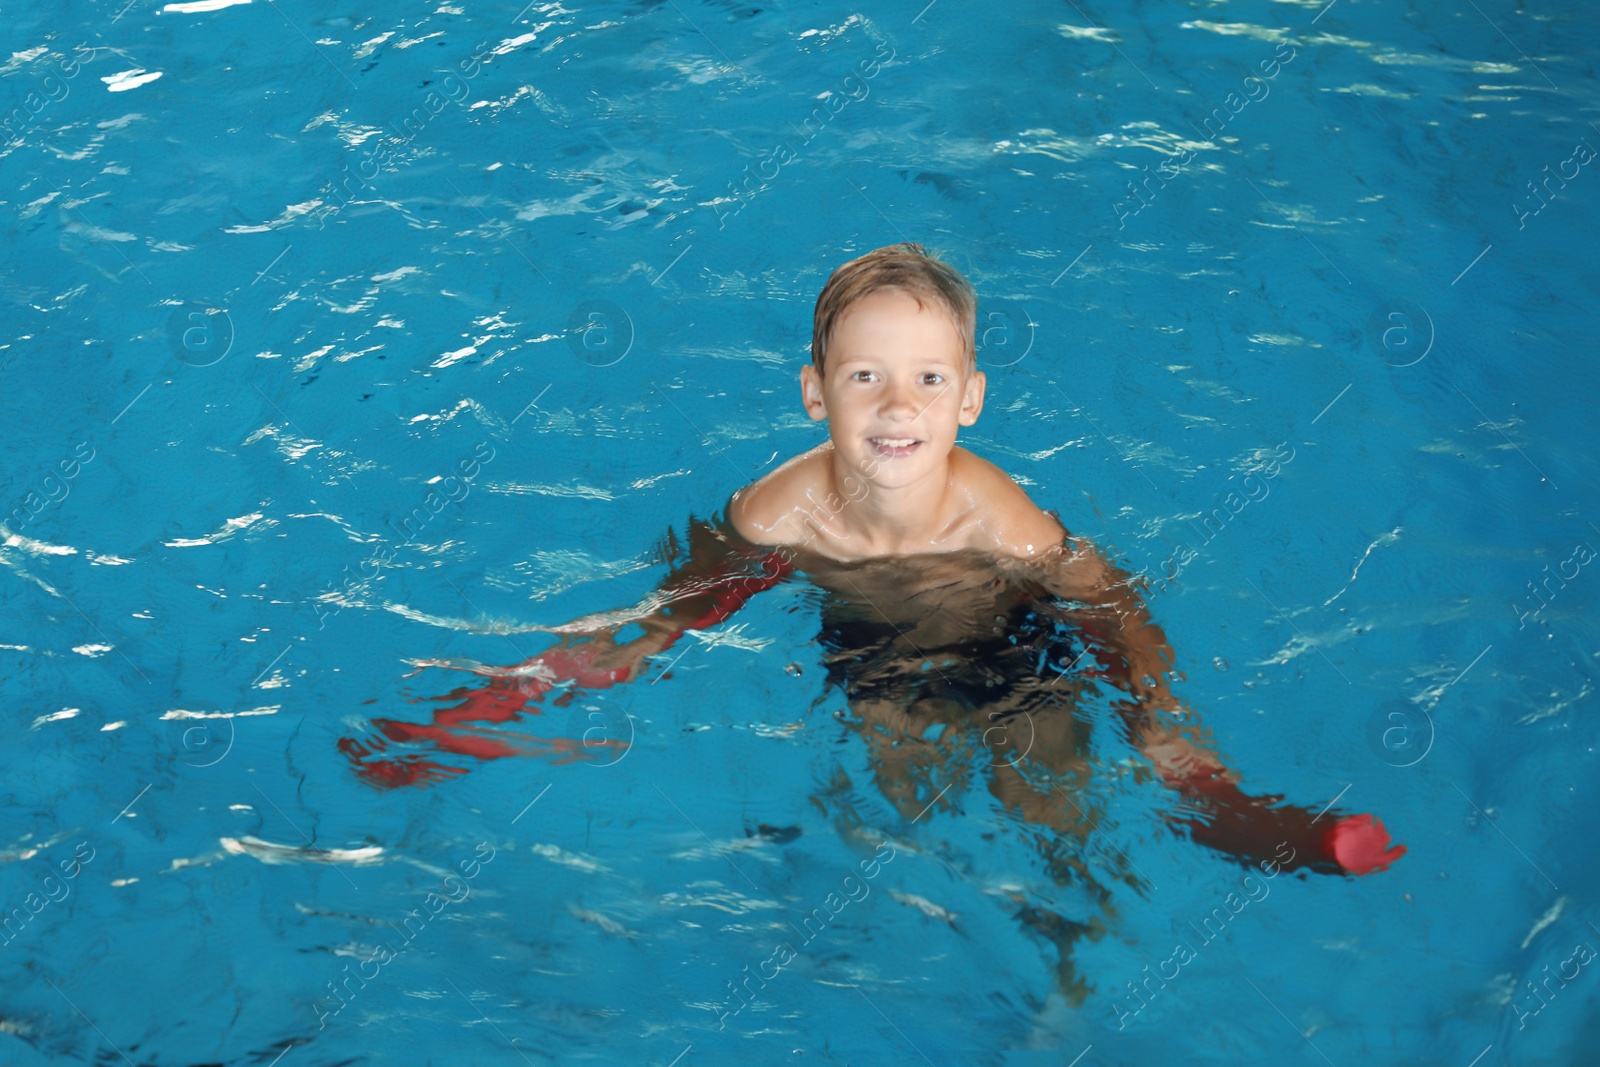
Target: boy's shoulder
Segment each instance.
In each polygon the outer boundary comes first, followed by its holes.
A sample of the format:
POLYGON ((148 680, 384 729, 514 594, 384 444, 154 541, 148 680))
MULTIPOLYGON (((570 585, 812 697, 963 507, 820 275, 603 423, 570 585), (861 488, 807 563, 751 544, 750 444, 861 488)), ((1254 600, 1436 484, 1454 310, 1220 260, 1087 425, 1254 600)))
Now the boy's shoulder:
POLYGON ((1025 557, 1037 555, 1063 542, 1067 535, 1064 526, 1052 514, 1041 509, 1015 480, 997 465, 965 449, 957 448, 961 461, 956 471, 957 485, 970 495, 980 516, 973 524, 970 546, 1005 555, 1025 557))
POLYGON ((727 506, 727 519, 741 536, 755 544, 793 543, 806 537, 801 521, 803 510, 801 502, 824 481, 826 470, 825 450, 830 446, 826 443, 797 455, 733 494, 727 506))

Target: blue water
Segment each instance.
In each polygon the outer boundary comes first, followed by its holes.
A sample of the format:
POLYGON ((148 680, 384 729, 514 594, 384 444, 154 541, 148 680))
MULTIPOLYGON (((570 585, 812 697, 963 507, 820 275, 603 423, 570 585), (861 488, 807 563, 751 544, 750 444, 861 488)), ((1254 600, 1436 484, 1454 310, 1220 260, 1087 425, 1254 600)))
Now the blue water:
POLYGON ((377 17, 291 0, 200 9, 119 0, 4 10, 1 357, 7 416, 0 585, 5 672, 0 1061, 7 1064, 1078 1063, 1582 1064, 1600 1048, 1595 877, 1597 595, 1593 331, 1600 119, 1592 62, 1600 32, 1582 4, 1235 3, 835 5, 450 3, 377 17), (1051 878, 1035 844, 976 780, 915 821, 886 800, 818 665, 816 589, 789 582, 664 655, 652 679, 551 705, 513 725, 524 734, 615 741, 576 760, 504 758, 421 789, 371 790, 336 746, 381 715, 415 721, 457 679, 418 660, 514 664, 551 643, 539 628, 639 602, 667 574, 668 541, 779 461, 823 439, 796 402, 816 292, 838 262, 904 238, 942 251, 977 287, 989 404, 962 440, 1136 573, 1187 677, 1178 686, 1251 792, 1378 815, 1410 852, 1388 871, 1359 879, 1279 876, 1210 940, 1194 926, 1240 888, 1243 869, 1164 827, 1160 786, 1114 773, 1134 751, 1103 729, 1088 864, 1112 890, 1111 910, 1051 878), (895 857, 725 1028, 729 983, 761 962, 887 839, 895 857), (1017 918, 1018 902, 1107 929, 1073 953, 1089 994, 1076 1006, 1056 988, 1056 946, 1017 918), (1197 951, 1135 1014, 1128 986, 1182 941, 1197 951))

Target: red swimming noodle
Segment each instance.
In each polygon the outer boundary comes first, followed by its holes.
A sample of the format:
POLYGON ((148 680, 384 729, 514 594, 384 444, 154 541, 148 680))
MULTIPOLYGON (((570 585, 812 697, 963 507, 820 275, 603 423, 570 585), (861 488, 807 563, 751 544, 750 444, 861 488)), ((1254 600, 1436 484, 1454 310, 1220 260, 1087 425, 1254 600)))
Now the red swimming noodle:
MULTIPOLYGON (((415 723, 386 718, 371 719, 379 736, 341 738, 337 744, 363 780, 380 789, 427 785, 465 773, 470 768, 443 763, 424 753, 389 754, 390 744, 421 745, 439 753, 485 761, 512 756, 543 756, 558 764, 594 757, 594 749, 623 747, 624 742, 614 740, 592 743, 573 737, 545 737, 488 729, 475 724, 502 724, 517 720, 532 704, 564 682, 581 689, 604 689, 630 680, 636 672, 627 666, 602 670, 591 665, 597 649, 580 643, 553 647, 477 687, 464 686, 431 700, 458 702, 434 712, 432 723, 415 723)), ((675 644, 685 630, 710 628, 728 618, 752 596, 783 581, 793 568, 790 560, 776 551, 762 558, 760 575, 738 572, 725 563, 694 596, 710 596, 713 605, 696 619, 678 624, 665 638, 662 650, 675 644)), ((554 701, 563 705, 573 698, 570 690, 554 701)))

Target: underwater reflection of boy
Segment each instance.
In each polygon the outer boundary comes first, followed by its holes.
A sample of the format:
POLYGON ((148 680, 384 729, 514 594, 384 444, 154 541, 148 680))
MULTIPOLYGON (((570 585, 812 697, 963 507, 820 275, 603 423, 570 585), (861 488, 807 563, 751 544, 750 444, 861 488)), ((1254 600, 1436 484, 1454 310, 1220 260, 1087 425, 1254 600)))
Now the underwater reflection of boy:
MULTIPOLYGON (((1057 833, 1042 840, 1055 873, 1090 878, 1079 847, 1096 823, 1059 784, 1081 786, 1087 777, 1086 726, 1070 710, 1098 683, 1107 683, 1130 740, 1179 799, 1168 818, 1201 842, 1248 864, 1293 853, 1285 867, 1360 874, 1383 868, 1404 852, 1371 816, 1312 811, 1245 794, 1204 731, 1168 690, 1173 654, 1129 579, 1088 542, 1074 538, 1001 469, 956 444, 958 427, 974 425, 983 407, 987 377, 976 367, 974 291, 956 270, 909 243, 875 250, 834 270, 816 302, 811 365, 800 368, 801 397, 811 419, 828 423, 829 439, 732 494, 725 521, 690 524, 688 557, 639 607, 552 628, 563 640, 521 665, 492 672, 487 686, 453 691, 431 725, 373 720, 385 739, 340 742, 367 780, 382 786, 418 784, 462 771, 422 754, 389 754, 387 742, 419 742, 443 753, 487 758, 536 752, 575 760, 591 755, 569 738, 509 737, 464 724, 508 721, 547 691, 563 689, 556 702, 635 678, 646 659, 672 646, 686 630, 718 625, 751 596, 799 572, 827 591, 823 637, 831 679, 844 687, 882 791, 907 818, 936 801, 932 770, 959 777, 973 737, 991 751, 989 790, 1009 813, 1057 833), (1094 667, 1070 672, 1006 632, 1007 623, 1042 611, 1068 623, 1094 667), (621 643, 617 632, 631 623, 644 633, 621 643), (1025 761, 1046 775, 1020 773, 1025 761)), ((677 558, 677 542, 669 539, 667 563, 677 558)))

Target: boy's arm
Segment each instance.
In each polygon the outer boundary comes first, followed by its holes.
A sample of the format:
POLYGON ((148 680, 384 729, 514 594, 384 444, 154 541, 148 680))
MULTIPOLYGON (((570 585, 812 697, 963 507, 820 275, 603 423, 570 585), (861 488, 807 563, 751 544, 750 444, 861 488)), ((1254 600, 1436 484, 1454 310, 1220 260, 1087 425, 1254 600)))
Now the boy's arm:
MULTIPOLYGON (((751 545, 727 525, 691 520, 687 532, 687 558, 666 577, 651 595, 634 610, 589 616, 560 627, 561 643, 503 672, 507 675, 533 676, 549 687, 566 680, 587 688, 601 688, 635 679, 644 660, 674 645, 686 630, 711 628, 737 611, 750 597, 783 581, 792 570, 792 555, 780 547, 751 545), (618 644, 615 633, 628 624, 637 624, 644 632, 631 640, 618 644)), ((678 555, 676 542, 669 542, 668 563, 678 555)))
POLYGON ((1365 873, 1385 867, 1405 852, 1404 846, 1388 847, 1390 838, 1381 824, 1367 815, 1344 815, 1279 804, 1281 797, 1250 797, 1238 787, 1239 775, 1224 764, 1208 731, 1173 697, 1167 679, 1175 674, 1171 647, 1135 590, 1133 578, 1113 565, 1091 544, 1068 537, 1065 544, 1038 558, 1047 591, 1083 606, 1072 618, 1085 632, 1097 667, 1083 673, 1109 680, 1129 696, 1114 702, 1135 746, 1151 761, 1164 783, 1184 797, 1186 809, 1173 816, 1199 842, 1248 862, 1271 861, 1289 869, 1301 867, 1331 872, 1365 873))
MULTIPOLYGON (((790 555, 780 550, 760 549, 734 536, 725 537, 707 523, 690 520, 688 559, 674 569, 645 603, 631 611, 592 616, 556 629, 563 635, 560 643, 514 666, 477 672, 489 675, 486 685, 459 688, 434 700, 458 702, 432 711, 432 722, 407 722, 385 718, 370 720, 378 736, 342 738, 338 745, 366 781, 381 788, 426 784, 464 771, 452 762, 440 763, 426 752, 389 753, 390 743, 429 745, 435 754, 489 760, 518 755, 543 754, 565 759, 584 758, 590 748, 614 747, 620 742, 534 737, 486 729, 483 724, 503 724, 518 718, 529 705, 565 683, 594 690, 634 679, 644 659, 673 645, 685 630, 710 627, 728 617, 751 596, 782 581, 792 568, 790 555), (645 631, 633 641, 617 643, 616 630, 634 621, 645 631)), ((668 562, 678 555, 676 542, 668 542, 668 562)), ((569 692, 553 701, 562 705, 574 695, 569 692)))

